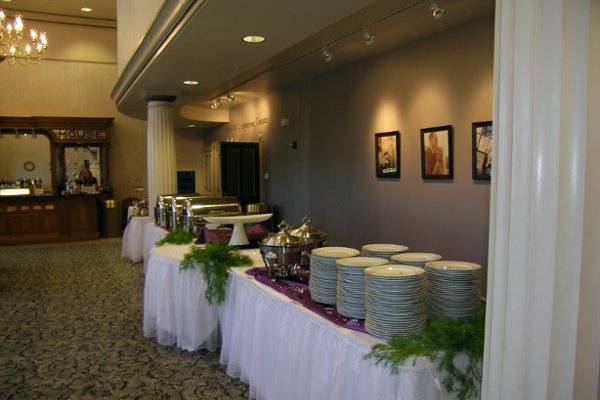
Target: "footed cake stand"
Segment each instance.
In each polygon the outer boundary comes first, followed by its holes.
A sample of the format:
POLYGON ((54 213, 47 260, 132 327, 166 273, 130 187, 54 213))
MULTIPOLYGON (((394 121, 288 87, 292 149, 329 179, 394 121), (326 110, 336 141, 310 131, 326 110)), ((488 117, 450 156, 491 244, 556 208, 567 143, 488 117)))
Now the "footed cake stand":
POLYGON ((264 214, 243 215, 235 216, 208 216, 204 217, 205 221, 214 224, 233 224, 234 226, 231 238, 228 245, 235 246, 249 245, 249 242, 245 231, 244 224, 259 223, 267 220, 272 217, 273 213, 266 213, 264 214))

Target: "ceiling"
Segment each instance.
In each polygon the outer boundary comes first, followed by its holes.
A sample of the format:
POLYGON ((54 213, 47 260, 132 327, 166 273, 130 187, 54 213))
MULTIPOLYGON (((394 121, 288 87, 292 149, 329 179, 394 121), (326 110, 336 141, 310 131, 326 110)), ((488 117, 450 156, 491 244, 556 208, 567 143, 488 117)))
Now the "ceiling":
POLYGON ((16 10, 25 12, 46 14, 49 16, 72 17, 91 19, 102 19, 116 21, 116 0, 12 0, 8 2, 4 0, 0 0, 0 8, 7 10, 16 10), (92 8, 92 12, 88 13, 81 11, 82 6, 92 8))
POLYGON ((478 18, 493 14, 495 0, 441 0, 440 4, 448 11, 446 17, 436 20, 432 16, 428 0, 327 0, 305 0, 290 7, 290 3, 277 0, 238 1, 234 0, 205 0, 174 38, 145 69, 121 99, 116 99, 119 111, 137 118, 146 119, 146 106, 142 98, 149 94, 173 94, 178 96, 177 104, 180 114, 176 122, 179 128, 194 124, 200 129, 227 119, 222 110, 260 96, 272 90, 357 61, 478 18), (216 110, 209 109, 209 99, 231 92, 236 95, 236 100, 216 110), (249 33, 260 33, 268 39, 259 45, 248 45, 240 38, 249 33), (325 43, 335 56, 329 64, 324 61, 322 49, 325 43), (372 45, 366 47, 363 36, 365 28, 377 38, 372 45), (197 80, 199 84, 191 87, 181 84, 185 80, 197 80), (211 112, 220 113, 218 118, 211 118, 211 112))

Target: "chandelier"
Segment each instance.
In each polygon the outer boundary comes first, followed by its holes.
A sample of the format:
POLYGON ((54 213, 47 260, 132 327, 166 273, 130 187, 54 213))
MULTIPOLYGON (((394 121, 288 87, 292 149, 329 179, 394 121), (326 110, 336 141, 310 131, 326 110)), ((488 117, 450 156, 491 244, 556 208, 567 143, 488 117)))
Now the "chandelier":
POLYGON ((0 62, 7 60, 10 66, 16 64, 25 65, 38 62, 45 56, 48 42, 46 32, 38 32, 36 29, 29 29, 29 35, 24 35, 25 25, 21 15, 15 15, 13 20, 8 19, 4 11, 0 8, 0 62))

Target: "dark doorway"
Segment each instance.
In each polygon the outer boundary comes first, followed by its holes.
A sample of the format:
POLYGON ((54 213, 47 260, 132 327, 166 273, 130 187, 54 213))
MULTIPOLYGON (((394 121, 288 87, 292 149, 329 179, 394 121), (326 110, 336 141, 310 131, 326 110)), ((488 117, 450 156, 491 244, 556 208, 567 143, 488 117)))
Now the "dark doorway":
POLYGON ((221 164, 222 192, 223 196, 234 196, 238 198, 242 206, 251 203, 260 202, 259 158, 259 143, 251 143, 224 142, 221 145, 221 164))

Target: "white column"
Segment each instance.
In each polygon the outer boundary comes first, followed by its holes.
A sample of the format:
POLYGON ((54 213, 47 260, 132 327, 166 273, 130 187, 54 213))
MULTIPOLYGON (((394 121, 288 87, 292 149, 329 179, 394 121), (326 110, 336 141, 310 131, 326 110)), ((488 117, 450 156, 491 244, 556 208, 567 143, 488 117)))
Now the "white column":
POLYGON ((587 82, 589 16, 590 0, 496 0, 496 14, 494 104, 494 176, 492 181, 487 314, 482 399, 573 399, 578 329, 578 318, 581 302, 583 227, 586 158, 587 82))
POLYGON ((173 116, 173 106, 174 96, 148 96, 146 99, 148 107, 147 124, 147 149, 148 181, 148 194, 149 206, 152 213, 154 212, 154 206, 156 202, 156 198, 159 194, 176 193, 176 171, 175 132, 173 116))

